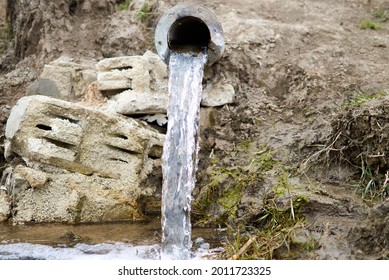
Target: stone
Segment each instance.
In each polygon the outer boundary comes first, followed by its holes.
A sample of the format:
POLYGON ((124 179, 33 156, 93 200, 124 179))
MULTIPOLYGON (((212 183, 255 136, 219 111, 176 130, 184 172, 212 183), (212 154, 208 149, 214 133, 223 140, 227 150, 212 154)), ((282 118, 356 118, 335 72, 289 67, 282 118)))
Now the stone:
POLYGON ((46 173, 39 170, 36 170, 25 166, 19 165, 15 168, 14 173, 18 174, 26 180, 31 187, 36 188, 40 188, 44 186, 48 180, 48 177, 46 173))
POLYGON ((7 194, 6 193, 6 192, 0 189, 0 222, 4 222, 4 221, 8 220, 8 219, 10 215, 11 204, 11 200, 7 194))
POLYGON ((226 104, 230 104, 234 102, 235 100, 235 91, 232 85, 227 83, 219 83, 215 84, 211 84, 206 87, 203 91, 201 103, 202 106, 214 107, 217 106, 222 106, 226 104))
POLYGON ((52 97, 57 98, 61 98, 61 94, 57 86, 56 82, 51 79, 44 78, 40 78, 28 86, 26 90, 28 96, 29 95, 43 95, 52 97))
POLYGON ((53 61, 49 64, 44 65, 44 67, 39 79, 31 84, 27 89, 27 95, 44 95, 70 101, 80 98, 84 93, 88 85, 97 79, 97 72, 94 67, 89 62, 81 63, 76 63, 70 58, 64 56, 53 61))
POLYGON ((136 92, 128 90, 119 94, 116 99, 117 103, 116 108, 116 112, 124 115, 145 114, 157 114, 166 113, 167 110, 168 96, 164 94, 159 95, 153 94, 148 94, 144 92, 136 92))

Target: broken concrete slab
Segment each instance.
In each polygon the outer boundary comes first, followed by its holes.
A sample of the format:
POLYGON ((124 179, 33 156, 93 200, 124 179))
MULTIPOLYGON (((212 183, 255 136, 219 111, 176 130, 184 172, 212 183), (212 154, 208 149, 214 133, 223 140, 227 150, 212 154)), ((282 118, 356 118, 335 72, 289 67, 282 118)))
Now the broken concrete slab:
POLYGON ((152 69, 147 57, 139 56, 130 56, 126 57, 117 57, 104 59, 97 64, 98 74, 97 79, 100 86, 98 89, 102 91, 111 91, 123 89, 130 89, 134 91, 146 92, 150 91, 151 76, 149 73, 152 69), (127 83, 129 87, 121 87, 127 83), (115 85, 121 86, 116 88, 115 85))
POLYGON ((166 113, 168 99, 167 88, 167 81, 168 75, 166 66, 156 54, 147 51, 143 56, 135 56, 108 58, 101 61, 96 65, 98 72, 98 89, 115 100, 116 104, 116 112, 124 115, 145 114, 166 113))
POLYGON ((156 150, 162 151, 163 136, 132 119, 113 116, 79 105, 43 96, 22 97, 12 111, 6 125, 6 136, 11 145, 11 150, 26 159, 50 164, 71 171, 89 175, 93 173, 112 178, 119 178, 127 175, 132 178, 134 174, 140 174, 145 160, 156 150))
POLYGON ((12 110, 6 126, 7 150, 23 158, 27 166, 21 165, 10 167, 8 174, 14 190, 13 196, 15 200, 13 206, 15 214, 13 218, 14 222, 66 222, 70 223, 89 222, 100 222, 126 220, 138 220, 143 218, 143 198, 149 198, 157 194, 160 182, 150 183, 148 177, 150 173, 160 174, 161 160, 164 135, 133 119, 112 115, 80 105, 44 96, 29 96, 21 99, 12 110))
POLYGON ((155 94, 149 94, 142 92, 136 92, 128 90, 117 95, 116 99, 116 112, 124 115, 145 114, 153 114, 166 113, 167 109, 168 100, 168 96, 164 94, 159 95, 155 94))

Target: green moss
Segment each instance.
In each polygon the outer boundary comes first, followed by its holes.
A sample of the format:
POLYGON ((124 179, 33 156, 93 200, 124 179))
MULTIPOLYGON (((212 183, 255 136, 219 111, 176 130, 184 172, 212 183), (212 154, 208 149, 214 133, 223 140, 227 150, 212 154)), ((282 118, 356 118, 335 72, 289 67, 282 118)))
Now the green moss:
POLYGON ((305 251, 310 252, 314 251, 318 246, 318 242, 314 238, 310 238, 308 241, 302 244, 301 245, 305 251))
POLYGON ((235 218, 237 209, 237 206, 242 198, 243 192, 242 186, 238 184, 237 184, 223 192, 222 196, 218 198, 217 203, 219 204, 227 211, 228 215, 228 220, 231 220, 235 218))
POLYGON ((213 170, 210 175, 210 182, 204 189, 197 198, 194 204, 194 208, 193 212, 203 216, 200 222, 205 224, 214 223, 219 223, 226 224, 227 222, 235 217, 237 206, 243 194, 244 186, 241 181, 241 175, 240 171, 221 167, 213 170), (213 216, 203 215, 210 212, 219 212, 213 216))
MULTIPOLYGON (((259 182, 263 180, 265 173, 277 165, 278 161, 274 159, 272 150, 267 148, 262 147, 259 151, 255 150, 249 153, 252 156, 248 158, 245 166, 239 167, 230 167, 221 165, 215 154, 211 159, 212 169, 209 173, 209 183, 203 187, 201 192, 196 198, 193 205, 193 213, 200 219, 199 224, 216 224, 227 225, 235 222, 238 207, 243 195, 248 187, 252 188, 258 185, 259 182), (208 213, 214 213, 209 216, 208 213)), ((251 149, 251 143, 245 141, 243 145, 239 145, 239 149, 251 149)))
POLYGON ((213 156, 210 158, 210 163, 212 166, 216 165, 219 161, 217 157, 213 156))
POLYGON ((145 2, 142 7, 138 9, 137 14, 137 19, 144 23, 148 22, 151 16, 153 9, 153 7, 147 2, 145 2))
POLYGON ((289 185, 288 174, 287 172, 282 172, 279 177, 279 179, 278 183, 274 186, 273 185, 273 190, 275 194, 276 197, 279 197, 284 195, 288 193, 289 189, 289 185))
POLYGON ((271 149, 265 148, 257 152, 254 152, 254 157, 246 167, 247 170, 252 173, 257 172, 261 172, 268 171, 274 168, 279 164, 278 160, 274 159, 273 152, 271 149))
POLYGON ((239 143, 239 147, 244 150, 248 150, 250 147, 252 142, 250 141, 252 140, 245 140, 239 143))

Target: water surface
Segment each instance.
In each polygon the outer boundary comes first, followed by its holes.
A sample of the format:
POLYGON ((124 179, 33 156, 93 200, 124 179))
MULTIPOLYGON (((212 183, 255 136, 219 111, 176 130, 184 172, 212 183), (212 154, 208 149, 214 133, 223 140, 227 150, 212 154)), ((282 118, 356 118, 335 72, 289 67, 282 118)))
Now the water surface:
MULTIPOLYGON (((0 223, 0 260, 13 259, 47 259, 52 260, 83 259, 124 259, 128 260, 135 259, 160 259, 160 250, 161 230, 160 217, 157 216, 152 218, 149 222, 133 223, 84 224, 75 226, 60 224, 49 224, 19 225, 13 226, 6 223, 0 223)), ((194 246, 190 257, 195 259, 214 256, 216 251, 220 251, 220 243, 221 237, 216 229, 193 229, 193 238, 194 246)))

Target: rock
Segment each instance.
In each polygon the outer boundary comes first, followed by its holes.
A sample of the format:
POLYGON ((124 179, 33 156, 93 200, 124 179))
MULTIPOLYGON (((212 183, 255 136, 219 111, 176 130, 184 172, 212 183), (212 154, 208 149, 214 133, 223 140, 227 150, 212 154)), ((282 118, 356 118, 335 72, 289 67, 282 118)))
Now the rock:
POLYGON ((117 98, 116 112, 122 114, 126 115, 141 114, 157 114, 166 113, 167 109, 168 97, 166 94, 160 95, 155 94, 150 94, 143 92, 142 93, 128 90, 119 94, 117 98))
POLYGON ((200 113, 199 123, 200 127, 200 131, 202 131, 206 129, 211 129, 215 126, 216 118, 216 110, 213 108, 201 108, 200 113))
POLYGON ((57 98, 61 98, 61 94, 58 88, 56 82, 51 79, 44 78, 40 78, 28 86, 26 90, 28 96, 29 95, 43 95, 52 97, 57 98))
POLYGON ((168 99, 167 90, 167 68, 157 55, 147 51, 143 56, 136 56, 120 57, 105 59, 99 62, 96 66, 98 70, 98 89, 106 93, 116 94, 119 93, 115 98, 116 106, 116 112, 127 115, 138 114, 147 114, 166 113, 168 99))
POLYGON ((44 188, 34 189, 28 189, 22 192, 19 192, 15 198, 16 202, 15 209, 16 214, 13 218, 13 222, 52 222, 71 223, 73 224, 85 222, 133 221, 145 219, 142 210, 143 206, 139 198, 149 193, 145 190, 133 183, 115 180, 109 180, 94 176, 86 176, 75 173, 65 174, 52 174, 52 180, 48 182, 44 188))
POLYGON ((19 165, 15 168, 14 173, 18 174, 22 177, 25 178, 29 185, 34 188, 40 188, 44 186, 48 180, 48 177, 46 173, 39 170, 35 170, 21 165, 19 165))
POLYGON ((73 100, 81 97, 86 90, 87 86, 97 79, 97 72, 92 65, 76 63, 70 58, 64 56, 48 64, 45 65, 39 79, 29 86, 27 90, 27 95, 44 95, 65 100, 73 100))
POLYGON ((126 220, 138 220, 143 218, 143 200, 157 193, 158 184, 143 184, 150 174, 160 174, 154 170, 161 168, 160 163, 164 136, 156 131, 132 119, 111 115, 76 104, 44 96, 29 96, 21 99, 12 110, 6 126, 7 149, 23 158, 27 166, 19 165, 11 171, 16 192, 14 194, 16 215, 12 218, 17 222, 66 222, 70 223, 87 222, 100 222, 126 220))
POLYGON ((4 222, 5 221, 9 218, 10 214, 11 204, 11 200, 7 194, 4 191, 0 189, 0 222, 4 222))
POLYGON ((211 84, 204 89, 202 96, 201 105, 206 106, 220 106, 233 103, 235 100, 235 91, 232 85, 230 84, 211 84))

